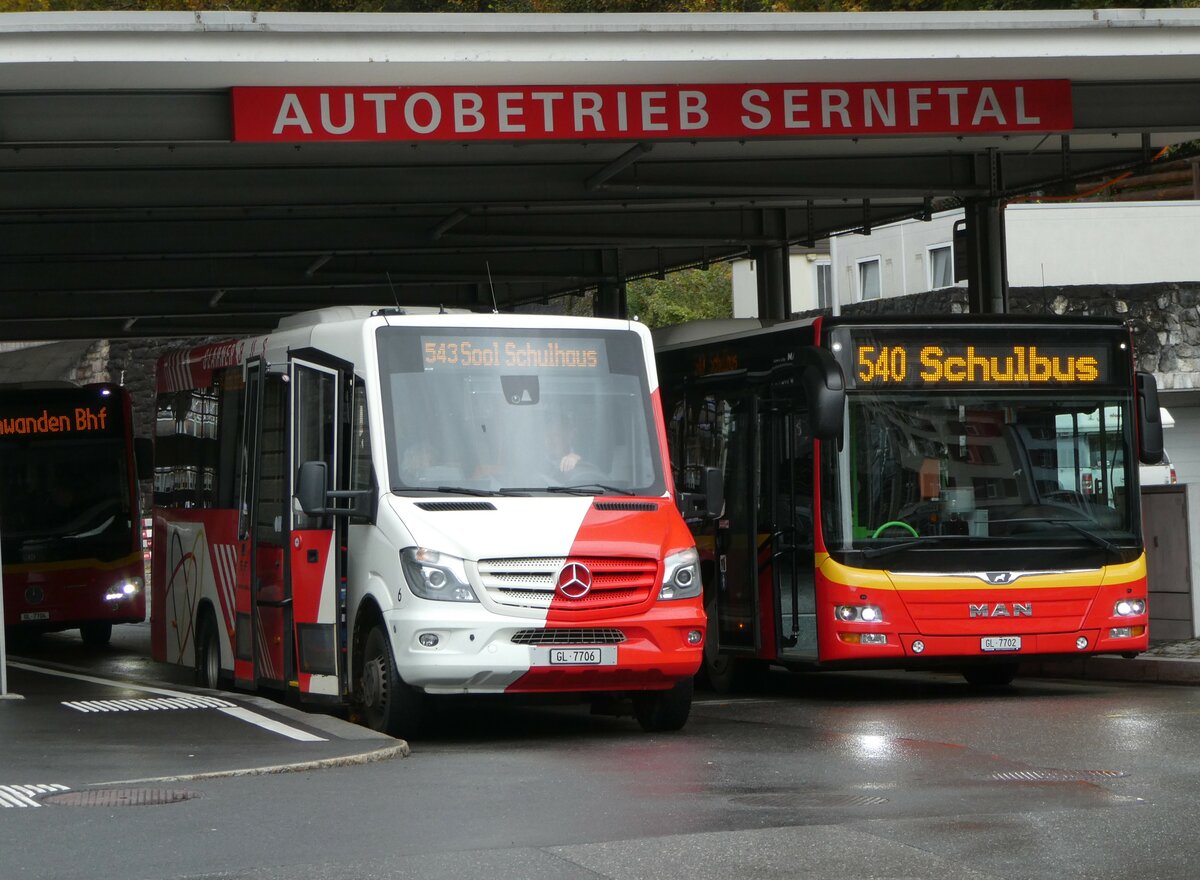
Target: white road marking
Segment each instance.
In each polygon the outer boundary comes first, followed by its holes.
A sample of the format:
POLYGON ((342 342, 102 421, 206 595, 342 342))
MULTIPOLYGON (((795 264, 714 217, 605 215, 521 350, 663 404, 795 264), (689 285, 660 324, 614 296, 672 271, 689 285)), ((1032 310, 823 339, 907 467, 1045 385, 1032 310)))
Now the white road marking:
POLYGON ((35 808, 43 806, 33 798, 39 795, 66 791, 70 790, 67 786, 58 784, 31 784, 27 785, 0 785, 0 807, 7 808, 35 808))
POLYGON ((220 709, 234 707, 235 703, 212 697, 191 697, 187 698, 157 698, 113 700, 63 701, 63 705, 81 712, 120 712, 216 708, 220 709))
MULTIPOLYGON (((167 689, 143 685, 139 685, 87 675, 45 668, 10 660, 8 666, 43 674, 78 680, 115 688, 154 694, 179 700, 192 701, 202 701, 205 697, 167 689)), ((326 738, 316 736, 243 708, 218 708, 223 712, 248 723, 253 724, 266 730, 300 741, 327 741, 326 738)))
POLYGON ((326 741, 323 737, 317 736, 257 714, 241 707, 233 706, 219 709, 223 713, 259 726, 276 733, 296 740, 309 742, 326 741))

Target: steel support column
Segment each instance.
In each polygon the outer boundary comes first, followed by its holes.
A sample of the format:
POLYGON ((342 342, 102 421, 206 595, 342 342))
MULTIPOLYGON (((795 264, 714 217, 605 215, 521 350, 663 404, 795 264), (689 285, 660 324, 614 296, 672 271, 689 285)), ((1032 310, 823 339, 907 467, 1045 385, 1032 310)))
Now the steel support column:
POLYGON ((972 314, 1003 314, 1007 312, 1008 287, 1003 205, 999 199, 968 199, 965 204, 968 296, 969 310, 972 314))
POLYGON ((625 283, 606 282, 599 285, 595 299, 594 314, 598 317, 627 318, 627 306, 626 287, 625 283))
POLYGON ((757 269, 758 315, 759 319, 784 319, 789 315, 790 283, 789 249, 785 246, 769 246, 755 249, 754 253, 757 269))

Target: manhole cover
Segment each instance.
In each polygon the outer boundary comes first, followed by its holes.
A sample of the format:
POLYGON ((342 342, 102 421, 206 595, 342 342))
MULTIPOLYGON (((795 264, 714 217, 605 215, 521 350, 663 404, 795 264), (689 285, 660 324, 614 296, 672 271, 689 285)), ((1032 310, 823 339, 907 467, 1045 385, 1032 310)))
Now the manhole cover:
POLYGON ((199 793, 183 790, 136 788, 68 792, 49 796, 42 799, 43 803, 70 806, 103 807, 164 805, 199 798, 199 793))
POLYGON ((888 803, 888 798, 876 796, 845 794, 800 794, 778 793, 768 794, 745 795, 732 798, 733 803, 746 806, 784 809, 871 806, 888 803))
POLYGON ((1026 771, 1008 771, 993 773, 991 779, 998 781, 1029 782, 1065 782, 1086 781, 1097 778, 1117 778, 1125 775, 1124 771, 1106 770, 1064 771, 1060 770, 1028 770, 1026 771))

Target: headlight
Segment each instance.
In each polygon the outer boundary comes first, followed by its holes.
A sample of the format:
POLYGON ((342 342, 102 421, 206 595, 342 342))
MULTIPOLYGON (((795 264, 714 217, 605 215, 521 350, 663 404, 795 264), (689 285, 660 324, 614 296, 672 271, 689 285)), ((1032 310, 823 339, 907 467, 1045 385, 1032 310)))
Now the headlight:
POLYGON ((665 559, 663 580, 659 595, 659 600, 671 600, 697 597, 703 592, 699 566, 699 556, 697 550, 693 547, 670 555, 665 559))
POLYGON ((110 586, 105 595, 105 601, 115 601, 132 598, 143 590, 143 579, 138 577, 133 577, 119 582, 110 586))
POLYGON ((426 548, 415 547, 406 549, 401 552, 402 567, 409 587, 414 595, 425 599, 460 602, 478 602, 467 576, 464 560, 426 548))
POLYGON ((835 607, 835 616, 839 621, 844 622, 883 623, 883 615, 880 607, 871 605, 858 606, 854 605, 841 605, 835 607))
POLYGON ((1143 614, 1146 609, 1146 604, 1145 599, 1123 599, 1116 602, 1114 608, 1114 615, 1121 617, 1137 616, 1143 614))

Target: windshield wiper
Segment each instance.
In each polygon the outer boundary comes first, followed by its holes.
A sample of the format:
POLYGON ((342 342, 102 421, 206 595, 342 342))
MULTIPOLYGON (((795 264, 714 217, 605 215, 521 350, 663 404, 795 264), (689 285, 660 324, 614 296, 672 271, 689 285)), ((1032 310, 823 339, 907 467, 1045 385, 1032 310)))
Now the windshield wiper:
POLYGON ((435 491, 448 494, 460 494, 483 497, 491 497, 500 493, 492 490, 488 490, 454 486, 438 486, 435 491))
POLYGON ((1100 535, 1078 524, 1076 521, 1063 519, 1051 520, 1056 523, 1060 523, 1069 527, 1111 553, 1119 555, 1121 551, 1119 546, 1100 535))
POLYGON ((1100 535, 1080 525, 1077 520, 1048 517, 1019 517, 1015 518, 992 520, 997 523, 1024 522, 1046 523, 1056 525, 1063 525, 1073 530, 1107 551, 1119 555, 1122 551, 1119 546, 1100 535))
POLYGON ((965 538, 970 536, 955 536, 929 535, 901 541, 892 544, 867 548, 861 551, 864 558, 874 558, 891 554, 897 552, 938 542, 940 539, 948 537, 965 538))
POLYGON ((535 492, 562 493, 580 495, 599 495, 610 493, 631 496, 638 494, 633 491, 599 483, 587 483, 569 486, 543 486, 537 487, 503 488, 499 490, 500 494, 514 494, 535 492))
POLYGON ((585 494, 599 494, 610 493, 631 496, 637 494, 633 491, 599 483, 585 483, 567 486, 548 486, 546 491, 558 493, 585 494))

